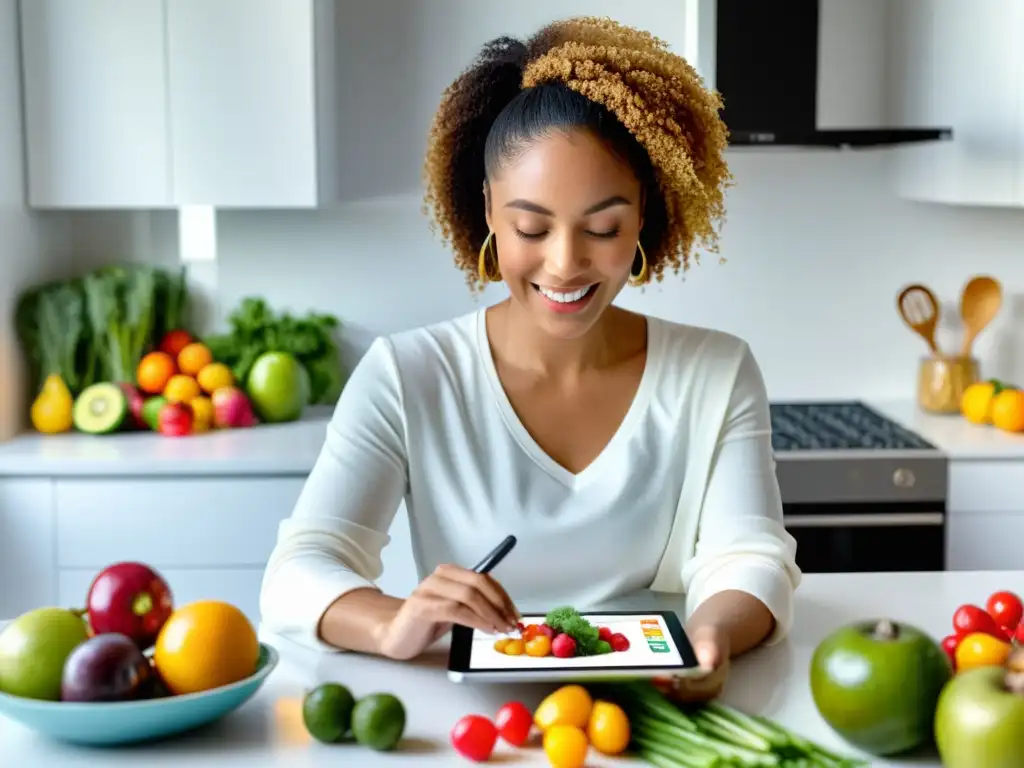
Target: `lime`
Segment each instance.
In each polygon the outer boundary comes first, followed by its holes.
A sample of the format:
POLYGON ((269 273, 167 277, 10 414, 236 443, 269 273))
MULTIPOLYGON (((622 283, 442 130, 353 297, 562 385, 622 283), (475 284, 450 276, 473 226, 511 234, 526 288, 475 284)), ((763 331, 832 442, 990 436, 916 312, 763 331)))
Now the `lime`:
POLYGON ((374 693, 361 698, 356 704, 352 714, 352 732, 357 742, 374 750, 385 751, 393 749, 401 739, 406 725, 406 714, 404 706, 397 697, 389 693, 374 693))
POLYGON ((332 743, 340 741, 347 735, 350 729, 355 701, 354 697, 348 688, 338 683, 325 683, 307 693, 303 702, 303 720, 308 732, 314 739, 326 743, 332 743))

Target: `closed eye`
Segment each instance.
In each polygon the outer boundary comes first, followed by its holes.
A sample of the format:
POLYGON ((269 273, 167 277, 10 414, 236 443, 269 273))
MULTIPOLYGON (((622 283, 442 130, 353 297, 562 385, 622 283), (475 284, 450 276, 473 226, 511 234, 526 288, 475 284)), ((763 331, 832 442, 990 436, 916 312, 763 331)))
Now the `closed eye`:
MULTIPOLYGON (((590 236, 602 239, 610 239, 618 237, 620 230, 617 228, 603 232, 595 232, 589 231, 587 232, 590 236)), ((528 233, 516 228, 515 231, 518 237, 525 240, 537 240, 545 236, 547 233, 546 231, 537 233, 528 233)))

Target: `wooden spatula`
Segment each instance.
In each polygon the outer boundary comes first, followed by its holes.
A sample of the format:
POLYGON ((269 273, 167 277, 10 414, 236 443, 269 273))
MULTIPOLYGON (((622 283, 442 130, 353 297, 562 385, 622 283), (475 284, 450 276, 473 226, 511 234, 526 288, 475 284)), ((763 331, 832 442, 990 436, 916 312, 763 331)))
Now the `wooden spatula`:
POLYGON ((934 355, 940 355, 935 339, 935 332, 938 321, 939 311, 938 303, 934 294, 926 286, 919 284, 915 284, 905 287, 898 296, 897 304, 900 314, 909 327, 921 336, 926 342, 934 355))
POLYGON ((961 295, 961 315, 964 327, 964 332, 961 353, 964 357, 970 356, 975 339, 983 331, 999 312, 1002 304, 1002 293, 1000 283, 990 276, 978 276, 971 279, 965 286, 961 295))

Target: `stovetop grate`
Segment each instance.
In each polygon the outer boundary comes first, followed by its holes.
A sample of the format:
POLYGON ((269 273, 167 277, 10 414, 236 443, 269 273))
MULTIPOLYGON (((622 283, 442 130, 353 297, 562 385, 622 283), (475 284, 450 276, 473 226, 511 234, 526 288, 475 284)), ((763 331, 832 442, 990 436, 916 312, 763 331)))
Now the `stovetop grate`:
POLYGON ((853 402, 803 403, 771 403, 772 443, 775 451, 823 450, 922 450, 935 449, 932 444, 862 403, 853 402))

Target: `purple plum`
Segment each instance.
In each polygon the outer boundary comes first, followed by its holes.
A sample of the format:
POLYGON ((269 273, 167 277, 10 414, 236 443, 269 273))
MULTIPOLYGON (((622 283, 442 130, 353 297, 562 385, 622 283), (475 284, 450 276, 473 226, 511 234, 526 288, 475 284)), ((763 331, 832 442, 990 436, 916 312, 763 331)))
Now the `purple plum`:
POLYGON ((105 633, 94 636, 76 647, 66 660, 63 671, 61 693, 61 700, 68 702, 113 702, 146 698, 151 685, 152 669, 149 662, 133 640, 125 635, 116 633, 105 633))

